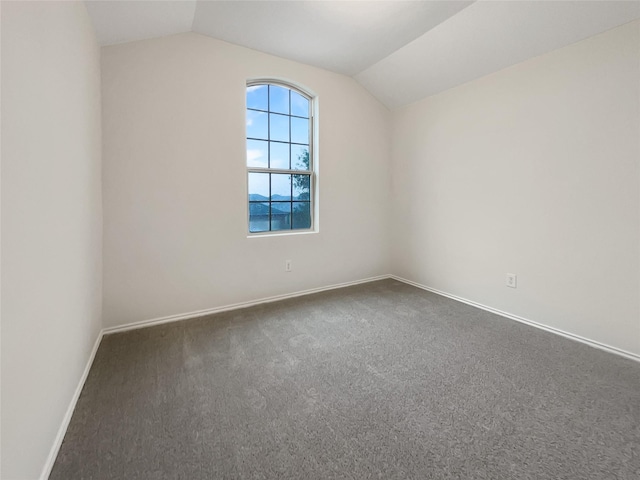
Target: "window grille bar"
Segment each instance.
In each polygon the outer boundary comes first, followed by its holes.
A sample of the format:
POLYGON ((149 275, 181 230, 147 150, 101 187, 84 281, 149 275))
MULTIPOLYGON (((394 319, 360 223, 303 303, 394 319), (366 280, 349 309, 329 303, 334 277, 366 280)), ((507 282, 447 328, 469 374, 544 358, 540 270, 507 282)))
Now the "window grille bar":
POLYGON ((283 174, 306 175, 311 175, 313 172, 309 170, 300 170, 278 169, 272 169, 261 167, 248 167, 247 170, 250 173, 278 173, 283 174))
MULTIPOLYGON (((267 167, 251 167, 247 166, 248 178, 250 173, 268 174, 268 198, 261 200, 248 200, 248 205, 260 204, 264 205, 268 202, 268 228, 265 224, 265 230, 254 231, 248 230, 253 234, 313 230, 314 220, 314 194, 316 186, 313 152, 313 127, 314 123, 313 98, 289 84, 276 80, 263 79, 247 82, 247 87, 257 85, 266 87, 267 92, 267 110, 246 107, 250 111, 267 114, 267 138, 244 137, 248 140, 267 142, 267 167), (273 200, 272 176, 278 174, 288 175, 289 179, 289 191, 290 195, 288 200, 273 200), (272 143, 288 146, 289 157, 288 168, 271 168, 271 143, 272 143), (271 114, 288 118, 288 141, 271 139, 271 114), (272 88, 277 86, 287 88, 288 113, 284 113, 273 111, 271 103, 272 99, 272 88), (294 142, 292 138, 293 128, 292 118, 306 120, 308 127, 308 139, 307 143, 294 142), (303 185, 308 182, 308 190, 309 198, 305 200, 294 198, 295 187, 293 175, 303 176, 307 177, 303 185), (303 147, 307 150, 308 160, 307 170, 297 170, 293 169, 294 160, 298 160, 305 152, 301 152, 297 159, 292 158, 294 146, 303 147), (292 110, 293 93, 294 92, 307 100, 309 104, 306 116, 294 114, 292 110), (274 209, 278 209, 278 205, 283 206, 288 205, 289 212, 288 226, 280 221, 274 226, 273 219, 274 209), (294 228, 294 204, 304 208, 298 212, 308 212, 308 216, 301 225, 306 225, 308 221, 310 226, 303 228, 294 228)), ((252 215, 249 213, 249 223, 252 215)))

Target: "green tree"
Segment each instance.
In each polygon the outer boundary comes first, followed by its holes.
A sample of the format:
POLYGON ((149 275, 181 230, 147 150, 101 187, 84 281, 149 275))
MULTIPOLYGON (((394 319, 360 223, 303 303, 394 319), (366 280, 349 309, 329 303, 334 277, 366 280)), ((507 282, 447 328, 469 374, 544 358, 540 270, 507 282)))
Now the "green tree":
MULTIPOLYGON (((296 200, 305 201, 305 203, 296 203, 293 214, 294 228, 311 228, 310 195, 310 175, 301 175, 293 175, 293 184, 296 195, 296 200)), ((310 158, 309 151, 307 148, 298 156, 296 168, 302 170, 309 170, 310 164, 310 158)))
MULTIPOLYGON (((298 193, 296 196, 298 200, 310 200, 310 175, 294 175, 293 178, 294 191, 298 193)), ((296 169, 303 170, 309 170, 310 164, 310 158, 308 149, 305 149, 298 157, 296 165, 296 169)))

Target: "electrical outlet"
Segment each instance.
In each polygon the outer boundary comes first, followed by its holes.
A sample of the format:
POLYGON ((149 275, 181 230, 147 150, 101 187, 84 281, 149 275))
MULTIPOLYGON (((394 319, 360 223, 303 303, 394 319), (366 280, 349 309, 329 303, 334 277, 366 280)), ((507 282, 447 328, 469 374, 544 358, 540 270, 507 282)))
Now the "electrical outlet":
POLYGON ((513 288, 517 288, 517 274, 507 273, 506 276, 506 285, 509 287, 513 288))
POLYGON ((290 260, 285 260, 285 272, 291 272, 292 270, 292 261, 290 260))

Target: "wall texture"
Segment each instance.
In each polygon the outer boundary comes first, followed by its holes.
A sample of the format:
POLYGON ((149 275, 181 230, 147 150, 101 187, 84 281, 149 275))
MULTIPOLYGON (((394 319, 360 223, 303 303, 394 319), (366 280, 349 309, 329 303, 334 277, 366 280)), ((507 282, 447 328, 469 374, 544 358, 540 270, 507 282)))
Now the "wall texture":
POLYGON ((106 327, 200 310, 379 275, 388 272, 388 228, 390 131, 388 111, 350 78, 195 34, 184 34, 102 48, 104 240, 104 319, 106 327), (247 197, 245 147, 245 80, 258 77, 281 78, 303 86, 319 97, 319 233, 247 238, 247 197), (293 272, 284 272, 285 259, 293 260, 293 272))
POLYGON ((636 354, 640 352, 640 22, 634 22, 394 111, 392 158, 392 263, 394 272, 412 281, 636 354), (506 272, 518 274, 518 289, 505 287, 506 272))
POLYGON ((2 96, 2 178, 1 182, 2 226, 2 312, 1 348, 2 372, 2 466, 0 476, 4 479, 36 479, 40 475, 101 328, 101 228, 100 54, 84 4, 79 2, 2 2, 2 96))

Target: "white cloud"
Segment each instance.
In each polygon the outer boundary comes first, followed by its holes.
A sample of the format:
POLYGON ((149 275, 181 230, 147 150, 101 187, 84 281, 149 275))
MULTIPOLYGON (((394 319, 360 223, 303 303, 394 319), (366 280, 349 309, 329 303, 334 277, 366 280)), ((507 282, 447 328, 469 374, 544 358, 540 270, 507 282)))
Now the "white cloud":
POLYGON ((264 85, 252 85, 247 87, 247 92, 253 92, 261 88, 264 88, 264 85))
MULTIPOLYGON (((247 127, 253 125, 254 121, 258 120, 262 117, 264 122, 265 120, 266 122, 265 112, 260 112, 251 110, 247 110, 246 117, 246 125, 247 127)), ((266 123, 265 125, 265 130, 266 128, 266 123)))
POLYGON ((261 150, 257 149, 247 149, 247 159, 248 163, 253 162, 262 158, 263 157, 263 153, 261 150))

